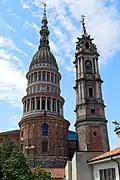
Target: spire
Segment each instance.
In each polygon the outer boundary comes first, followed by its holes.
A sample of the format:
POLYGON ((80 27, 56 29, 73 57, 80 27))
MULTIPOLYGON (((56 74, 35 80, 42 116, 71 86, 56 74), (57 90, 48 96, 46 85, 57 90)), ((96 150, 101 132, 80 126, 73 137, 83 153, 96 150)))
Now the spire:
POLYGON ((43 4, 44 8, 43 6, 43 11, 42 24, 40 32, 41 37, 40 38, 40 44, 39 49, 42 47, 46 47, 50 48, 49 45, 49 39, 48 35, 49 37, 49 32, 47 24, 48 24, 46 12, 46 5, 44 2, 43 4))
POLYGON ((82 35, 86 37, 88 36, 88 34, 86 30, 85 23, 85 16, 83 14, 81 17, 82 21, 81 19, 82 27, 82 35))

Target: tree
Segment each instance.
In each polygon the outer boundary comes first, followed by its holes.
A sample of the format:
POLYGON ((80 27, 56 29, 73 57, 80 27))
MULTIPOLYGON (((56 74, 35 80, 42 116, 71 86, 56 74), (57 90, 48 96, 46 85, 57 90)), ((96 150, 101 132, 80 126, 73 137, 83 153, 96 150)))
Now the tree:
POLYGON ((23 153, 24 152, 19 151, 15 144, 12 142, 8 142, 1 147, 0 148, 0 179, 5 180, 41 180, 41 178, 48 178, 48 180, 51 178, 51 174, 44 169, 39 166, 39 164, 32 172, 31 170, 23 153))
POLYGON ((40 180, 42 178, 46 178, 51 179, 51 173, 50 173, 46 170, 43 168, 42 169, 40 165, 37 165, 36 168, 34 168, 33 172, 37 179, 40 180))
POLYGON ((0 147, 0 178, 2 178, 2 170, 4 162, 11 156, 14 150, 17 150, 17 146, 12 142, 10 141, 8 141, 0 147))
POLYGON ((32 178, 32 172, 31 172, 29 167, 24 156, 22 152, 17 151, 13 151, 12 155, 6 160, 3 166, 2 172, 3 174, 3 180, 29 180, 31 175, 32 178))

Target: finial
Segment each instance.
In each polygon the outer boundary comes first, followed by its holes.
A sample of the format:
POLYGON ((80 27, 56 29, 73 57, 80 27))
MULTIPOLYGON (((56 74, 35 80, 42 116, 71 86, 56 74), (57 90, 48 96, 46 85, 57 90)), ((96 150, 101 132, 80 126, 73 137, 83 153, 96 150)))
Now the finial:
POLYGON ((88 34, 86 30, 85 23, 85 16, 83 14, 81 17, 82 29, 82 35, 84 36, 88 36, 88 34))
POLYGON ((43 0, 42 4, 44 5, 43 10, 44 8, 43 17, 46 18, 46 4, 43 0))

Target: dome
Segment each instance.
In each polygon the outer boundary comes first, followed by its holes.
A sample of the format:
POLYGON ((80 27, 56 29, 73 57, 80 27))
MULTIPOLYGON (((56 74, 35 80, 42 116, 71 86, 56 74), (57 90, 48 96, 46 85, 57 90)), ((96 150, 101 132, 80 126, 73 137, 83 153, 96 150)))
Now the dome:
POLYGON ((35 54, 32 59, 32 62, 34 62, 38 61, 42 63, 49 63, 49 64, 57 66, 58 69, 58 66, 55 58, 51 51, 50 52, 49 48, 43 47, 41 47, 35 54))

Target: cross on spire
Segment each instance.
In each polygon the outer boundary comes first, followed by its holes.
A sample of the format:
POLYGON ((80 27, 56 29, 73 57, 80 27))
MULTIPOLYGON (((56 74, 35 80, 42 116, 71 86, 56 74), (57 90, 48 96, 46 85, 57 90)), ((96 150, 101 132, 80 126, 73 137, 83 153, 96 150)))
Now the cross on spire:
POLYGON ((82 35, 84 36, 88 36, 88 34, 86 30, 85 23, 85 16, 83 14, 81 17, 82 29, 82 35))
POLYGON ((44 18, 46 18, 46 4, 43 0, 42 4, 44 5, 43 10, 44 10, 43 15, 44 18))

